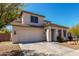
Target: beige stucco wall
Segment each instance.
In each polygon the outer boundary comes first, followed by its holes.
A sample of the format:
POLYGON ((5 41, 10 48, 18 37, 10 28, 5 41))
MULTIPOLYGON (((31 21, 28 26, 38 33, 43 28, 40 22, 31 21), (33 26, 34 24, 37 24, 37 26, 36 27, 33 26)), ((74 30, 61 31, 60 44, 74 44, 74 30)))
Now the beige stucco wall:
POLYGON ((23 13, 22 16, 22 24, 29 25, 33 25, 40 26, 44 24, 44 17, 31 14, 27 13, 23 13), (37 16, 38 18, 38 23, 33 23, 29 22, 31 21, 31 16, 37 16))
POLYGON ((17 31, 16 32, 16 35, 14 35, 13 31, 12 33, 12 37, 13 37, 12 41, 15 42, 30 42, 41 41, 45 40, 44 36, 44 32, 43 28, 39 28, 29 27, 21 27, 13 26, 13 30, 17 31))

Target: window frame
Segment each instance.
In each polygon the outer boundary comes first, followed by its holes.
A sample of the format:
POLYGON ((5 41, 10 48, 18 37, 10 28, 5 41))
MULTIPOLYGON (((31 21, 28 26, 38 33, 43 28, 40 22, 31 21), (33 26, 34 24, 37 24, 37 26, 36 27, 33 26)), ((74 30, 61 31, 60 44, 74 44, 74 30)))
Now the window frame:
POLYGON ((38 17, 36 16, 31 16, 31 23, 38 23, 38 17))

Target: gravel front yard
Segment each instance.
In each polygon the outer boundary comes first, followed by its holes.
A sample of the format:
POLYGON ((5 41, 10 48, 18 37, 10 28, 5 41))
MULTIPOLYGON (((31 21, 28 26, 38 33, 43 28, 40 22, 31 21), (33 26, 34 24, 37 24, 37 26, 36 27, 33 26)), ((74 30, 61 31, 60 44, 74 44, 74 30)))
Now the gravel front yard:
POLYGON ((74 49, 79 49, 79 40, 78 42, 76 41, 70 41, 66 42, 60 43, 59 44, 64 46, 67 47, 74 49))
MULTIPOLYGON (((12 44, 12 42, 8 41, 10 42, 0 42, 0 56, 25 56, 23 55, 28 56, 58 56, 71 55, 75 55, 73 54, 78 55, 79 55, 79 53, 73 52, 76 51, 77 48, 78 49, 79 49, 79 43, 78 45, 74 45, 70 42, 59 43, 53 42, 41 42, 33 43, 19 44, 12 44), (69 53, 69 54, 68 55, 68 53, 69 53), (71 53, 71 54, 70 55, 70 53, 71 53)), ((74 42, 73 40, 72 42, 74 42)), ((77 51, 79 51, 79 50, 78 50, 77 51)))
POLYGON ((9 41, 7 42, 0 42, 0 56, 13 56, 22 55, 21 49, 20 48, 18 44, 11 44, 13 43, 9 41))

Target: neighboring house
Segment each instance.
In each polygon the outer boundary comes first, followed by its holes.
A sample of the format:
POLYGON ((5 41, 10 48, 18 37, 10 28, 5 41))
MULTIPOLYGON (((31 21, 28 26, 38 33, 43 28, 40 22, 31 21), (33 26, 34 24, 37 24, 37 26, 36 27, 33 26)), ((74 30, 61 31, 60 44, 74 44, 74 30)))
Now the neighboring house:
POLYGON ((57 36, 60 35, 66 40, 67 40, 67 33, 68 27, 61 26, 56 24, 54 24, 49 21, 44 20, 45 16, 30 12, 24 11, 22 11, 21 16, 21 18, 19 18, 16 20, 12 22, 13 27, 12 36, 12 41, 15 42, 28 42, 43 41, 57 41, 57 36))

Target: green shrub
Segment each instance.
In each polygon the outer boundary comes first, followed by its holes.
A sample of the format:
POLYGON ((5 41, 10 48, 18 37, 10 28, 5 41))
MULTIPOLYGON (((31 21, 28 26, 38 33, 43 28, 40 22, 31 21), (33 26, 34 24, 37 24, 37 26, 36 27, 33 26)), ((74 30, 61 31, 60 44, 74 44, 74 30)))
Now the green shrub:
POLYGON ((64 42, 64 38, 62 36, 58 36, 57 39, 58 42, 64 42))
POLYGON ((2 29, 0 32, 0 34, 9 34, 11 32, 7 29, 2 29))

